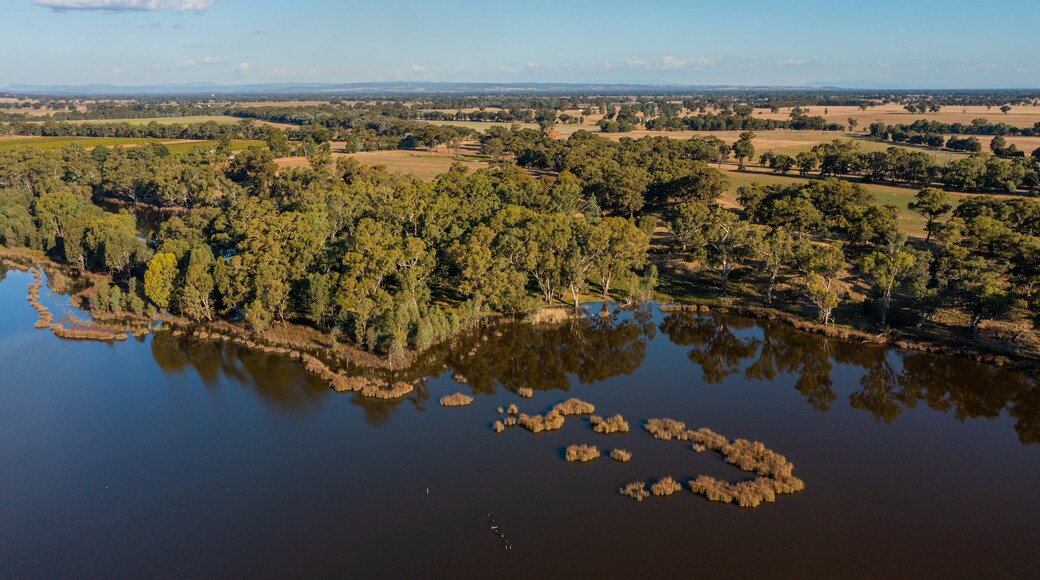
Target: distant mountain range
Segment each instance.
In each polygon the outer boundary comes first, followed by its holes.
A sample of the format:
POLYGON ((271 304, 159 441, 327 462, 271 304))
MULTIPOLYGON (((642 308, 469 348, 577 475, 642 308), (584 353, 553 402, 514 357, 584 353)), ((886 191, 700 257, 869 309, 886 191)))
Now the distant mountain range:
POLYGON ((952 89, 917 87, 902 85, 881 86, 873 82, 850 82, 840 84, 814 83, 796 86, 746 85, 690 85, 659 83, 623 83, 601 82, 557 83, 422 82, 307 83, 275 83, 241 84, 197 83, 126 86, 106 84, 56 85, 14 84, 0 89, 0 93, 17 95, 97 98, 101 97, 164 96, 270 96, 318 96, 326 98, 338 96, 360 97, 365 96, 436 95, 490 95, 513 94, 550 95, 558 94, 629 95, 647 94, 660 95, 720 91, 876 91, 910 92, 917 91, 1012 91, 1029 89, 952 89))
POLYGON ((834 87, 721 86, 713 85, 626 84, 620 83, 539 83, 419 82, 371 82, 367 83, 284 83, 238 84, 199 83, 126 86, 103 84, 71 85, 47 85, 13 84, 1 89, 5 93, 23 95, 72 96, 87 97, 185 95, 316 95, 327 96, 435 94, 563 94, 582 93, 603 95, 610 94, 669 94, 696 91, 755 90, 821 90, 834 87))

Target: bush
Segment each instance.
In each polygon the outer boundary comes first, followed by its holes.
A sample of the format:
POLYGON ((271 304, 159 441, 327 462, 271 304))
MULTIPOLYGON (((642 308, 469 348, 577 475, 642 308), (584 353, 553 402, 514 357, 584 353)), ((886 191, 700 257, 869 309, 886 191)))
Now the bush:
POLYGON ((600 457, 600 452, 597 447, 588 445, 569 445, 566 449, 565 456, 567 462, 588 462, 596 459, 600 457))
POLYGON ((448 407, 466 406, 471 404, 475 399, 471 396, 466 395, 460 392, 458 392, 442 397, 439 402, 441 406, 448 407))

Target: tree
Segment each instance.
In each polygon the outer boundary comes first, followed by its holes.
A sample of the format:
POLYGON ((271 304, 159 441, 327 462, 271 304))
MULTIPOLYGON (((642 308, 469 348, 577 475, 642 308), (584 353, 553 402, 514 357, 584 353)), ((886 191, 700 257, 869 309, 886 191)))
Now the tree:
POLYGON ((857 119, 850 116, 847 120, 848 125, 849 129, 850 132, 854 132, 859 123, 857 119))
POLYGON ((798 153, 795 157, 795 164, 797 165, 800 176, 805 176, 815 170, 819 162, 819 157, 816 153, 809 151, 804 151, 798 153))
POLYGON ((772 304, 773 293, 776 281, 782 269, 792 262, 794 255, 794 241, 790 234, 782 228, 771 228, 764 235, 760 237, 755 245, 755 252, 762 264, 762 268, 768 277, 766 299, 768 304, 772 304))
POLYGON ((608 299, 611 282, 618 277, 629 272, 634 268, 643 267, 649 247, 649 237, 628 220, 618 217, 609 217, 601 220, 595 224, 589 238, 589 251, 592 256, 593 269, 599 276, 604 300, 608 299))
POLYGON ((900 249, 893 252, 883 251, 876 251, 864 258, 861 267, 864 273, 871 281, 881 294, 882 305, 880 325, 884 327, 894 291, 911 277, 915 272, 915 268, 918 256, 910 250, 900 249))
POLYGON ((998 135, 993 137, 990 144, 990 148, 993 154, 997 156, 1002 156, 1007 148, 1007 144, 1005 139, 1002 135, 998 135))
POLYGON ((733 155, 738 159, 738 170, 743 171, 745 168, 745 161, 754 157, 755 149, 752 140, 756 135, 752 132, 748 131, 740 134, 739 138, 732 146, 733 155))
POLYGON ((701 237, 703 241, 703 246, 708 263, 718 268, 720 276, 720 292, 726 294, 728 287, 728 282, 730 275, 742 261, 751 255, 754 240, 749 223, 740 219, 734 212, 716 207, 711 212, 709 219, 702 226, 701 237))
POLYGON ((213 311, 211 298, 215 287, 215 282, 211 273, 215 261, 212 252, 207 245, 199 245, 192 248, 188 254, 187 262, 181 283, 178 304, 180 312, 192 320, 212 320, 213 311))
POLYGON ((688 202, 678 204, 669 209, 667 213, 667 219, 670 230, 680 246, 681 251, 685 252, 690 246, 699 245, 704 224, 711 218, 711 209, 707 204, 700 202, 688 202))
POLYGON ((160 311, 166 311, 170 304, 171 297, 173 296, 175 287, 174 283, 178 272, 176 257, 171 253, 161 252, 154 255, 148 263, 147 269, 144 275, 144 292, 147 298, 153 302, 160 311))
POLYGON ((1000 107, 1000 110, 1003 114, 1007 115, 1012 108, 1010 105, 1006 104, 1000 107))
POLYGON ((833 309, 840 303, 840 298, 838 293, 832 288, 834 281, 827 279, 820 275, 815 273, 810 273, 807 279, 806 286, 806 295, 809 299, 817 308, 821 319, 824 325, 830 324, 833 309))
POLYGON ((982 322, 1002 316, 1021 303, 1008 288, 1003 271, 998 265, 982 257, 965 254, 957 254, 944 260, 944 276, 948 281, 950 291, 956 302, 969 316, 970 329, 973 337, 978 335, 979 328, 982 322))
POLYGON ((943 215, 950 211, 954 206, 950 203, 948 194, 944 190, 937 188, 924 188, 916 194, 916 201, 908 203, 908 209, 926 217, 926 242, 930 240, 938 224, 937 220, 943 215))

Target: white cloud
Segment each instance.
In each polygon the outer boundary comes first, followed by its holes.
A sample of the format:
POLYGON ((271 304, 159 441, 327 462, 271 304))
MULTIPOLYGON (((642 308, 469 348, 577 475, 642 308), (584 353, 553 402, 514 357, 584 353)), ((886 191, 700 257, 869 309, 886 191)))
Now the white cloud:
POLYGON ((233 67, 234 71, 242 75, 250 75, 250 66, 248 62, 242 62, 233 67))
POLYGON ((157 11, 180 12, 203 12, 217 4, 221 0, 33 0, 34 4, 52 9, 56 11, 66 11, 73 10, 119 12, 124 11, 157 11))
POLYGON ((171 64, 155 64, 150 67, 153 70, 185 70, 194 69, 206 66, 214 65, 220 63, 220 58, 215 56, 204 56, 201 60, 191 59, 179 61, 171 64))
POLYGON ((801 66, 807 64, 807 61, 803 59, 788 59, 784 60, 780 60, 776 62, 776 66, 801 66))

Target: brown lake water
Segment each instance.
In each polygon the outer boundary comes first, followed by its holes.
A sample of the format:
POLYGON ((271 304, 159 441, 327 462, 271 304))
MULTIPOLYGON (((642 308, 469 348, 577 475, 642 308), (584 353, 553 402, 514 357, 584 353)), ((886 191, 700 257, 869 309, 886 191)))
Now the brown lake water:
POLYGON ((555 326, 509 324, 481 331, 429 353, 420 366, 400 378, 420 381, 416 393, 391 403, 336 393, 290 360, 211 343, 193 343, 162 334, 115 344, 64 341, 32 326, 36 316, 25 299, 31 275, 8 270, 0 285, 0 577, 594 577, 1034 577, 1040 566, 1040 383, 1037 377, 964 360, 827 339, 776 324, 726 316, 661 313, 655 306, 598 317, 599 305, 589 305, 590 316, 555 326), (638 503, 616 492, 623 483, 670 475, 682 482, 704 473, 736 482, 750 477, 711 453, 694 454, 685 443, 655 441, 641 427, 651 417, 670 417, 735 438, 758 440, 790 459, 807 489, 752 510, 708 501, 687 491, 638 503), (590 401, 601 415, 620 413, 633 425, 630 434, 595 435, 586 418, 570 417, 561 431, 535 435, 517 427, 496 435, 490 428, 498 407, 516 403, 524 413, 540 413, 571 396, 590 401), (627 448, 634 458, 623 465, 603 457, 589 464, 567 464, 562 449, 573 442, 627 448), (460 390, 477 398, 469 407, 442 408, 437 399, 460 390), (487 526, 490 513, 513 546, 508 552, 487 526), (521 385, 536 389, 532 400, 513 393, 521 385))

